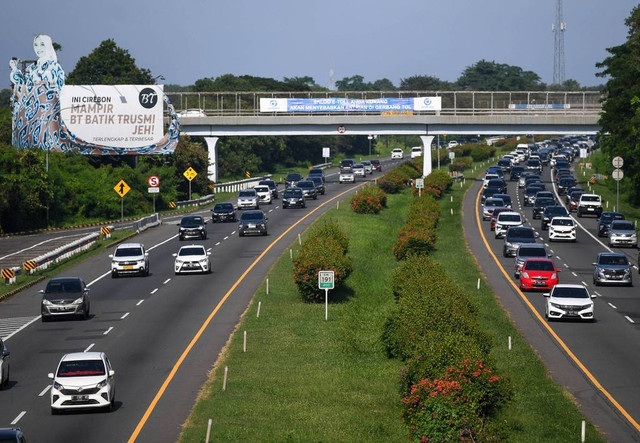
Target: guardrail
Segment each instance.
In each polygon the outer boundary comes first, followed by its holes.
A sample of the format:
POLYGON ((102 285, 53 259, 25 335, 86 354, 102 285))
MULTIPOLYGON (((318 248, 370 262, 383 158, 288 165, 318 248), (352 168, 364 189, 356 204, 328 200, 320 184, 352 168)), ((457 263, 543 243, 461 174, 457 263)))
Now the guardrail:
POLYGON ((23 269, 29 274, 32 274, 38 270, 42 269, 46 269, 53 264, 55 264, 79 252, 89 249, 100 237, 100 233, 96 232, 83 237, 70 243, 42 255, 31 260, 26 260, 23 265, 23 269))
MULTIPOLYGON (((191 206, 198 206, 207 204, 214 201, 215 199, 214 195, 212 194, 211 194, 206 196, 195 199, 184 201, 180 201, 176 202, 176 206, 178 207, 191 206)), ((214 191, 215 193, 215 188, 214 191)))
POLYGON ((158 212, 149 216, 140 219, 133 222, 133 229, 139 233, 151 227, 157 226, 162 223, 159 217, 158 212))
POLYGON ((245 189, 251 188, 255 186, 262 180, 267 180, 272 178, 272 174, 268 174, 263 176, 250 178, 236 181, 215 184, 214 193, 225 192, 236 192, 245 189))
MULTIPOLYGON (((260 98, 287 98, 310 99, 337 98, 363 99, 430 97, 441 97, 442 109, 437 112, 441 115, 533 115, 537 116, 552 115, 588 115, 599 114, 602 110, 602 103, 605 97, 598 91, 327 91, 289 92, 166 92, 177 109, 198 108, 203 110, 207 116, 265 116, 284 115, 299 118, 314 115, 380 115, 380 112, 349 111, 328 113, 288 113, 260 112, 260 98)), ((412 115, 433 114, 435 111, 412 111, 412 115)))

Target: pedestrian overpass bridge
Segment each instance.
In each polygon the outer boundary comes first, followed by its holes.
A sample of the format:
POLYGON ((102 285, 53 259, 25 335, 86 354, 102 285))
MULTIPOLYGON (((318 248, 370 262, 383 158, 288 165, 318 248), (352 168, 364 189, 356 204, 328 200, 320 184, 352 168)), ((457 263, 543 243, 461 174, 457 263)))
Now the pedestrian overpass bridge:
POLYGON ((209 151, 209 176, 213 181, 217 181, 217 165, 216 144, 220 137, 237 136, 352 135, 419 135, 424 145, 423 174, 428 175, 431 171, 431 147, 435 136, 448 134, 491 135, 520 134, 595 134, 601 129, 598 123, 602 107, 602 93, 595 91, 568 92, 544 91, 503 92, 497 91, 378 91, 350 92, 323 91, 319 92, 235 92, 167 93, 178 113, 188 109, 202 110, 195 115, 186 114, 180 118, 181 133, 205 138, 209 151), (261 106, 261 99, 316 99, 347 99, 354 100, 409 99, 418 97, 437 97, 442 105, 436 110, 382 112, 378 111, 286 112, 279 111, 267 112, 261 106))

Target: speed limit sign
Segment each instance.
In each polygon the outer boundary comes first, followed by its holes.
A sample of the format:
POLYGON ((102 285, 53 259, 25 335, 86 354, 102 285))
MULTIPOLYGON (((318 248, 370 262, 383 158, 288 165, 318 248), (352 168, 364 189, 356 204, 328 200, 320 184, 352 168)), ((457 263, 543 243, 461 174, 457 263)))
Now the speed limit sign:
POLYGON ((160 183, 160 178, 157 176, 153 175, 148 177, 148 183, 149 187, 158 187, 160 183))

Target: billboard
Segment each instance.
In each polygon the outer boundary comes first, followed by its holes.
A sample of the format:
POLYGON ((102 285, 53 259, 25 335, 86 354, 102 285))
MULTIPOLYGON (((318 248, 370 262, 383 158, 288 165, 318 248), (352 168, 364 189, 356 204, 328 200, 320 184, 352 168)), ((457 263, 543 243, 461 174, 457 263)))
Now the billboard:
POLYGON ((280 98, 260 98, 260 112, 306 113, 361 112, 380 112, 429 111, 441 111, 441 97, 388 98, 368 99, 355 99, 332 97, 314 99, 280 98))
POLYGON ((65 85, 60 93, 61 116, 70 132, 88 143, 121 147, 129 149, 157 143, 163 138, 163 87, 156 85, 151 86, 139 85, 105 85, 79 86, 65 85))

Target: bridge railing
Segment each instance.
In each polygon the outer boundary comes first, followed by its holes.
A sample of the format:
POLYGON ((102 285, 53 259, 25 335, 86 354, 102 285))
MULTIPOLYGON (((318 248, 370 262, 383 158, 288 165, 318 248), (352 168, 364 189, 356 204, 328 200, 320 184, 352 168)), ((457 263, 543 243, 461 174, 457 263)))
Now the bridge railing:
MULTIPOLYGON (((603 95, 598 91, 359 91, 313 91, 309 92, 166 92, 177 111, 195 108, 204 110, 207 116, 264 116, 283 115, 301 117, 315 115, 380 115, 380 112, 371 112, 349 111, 333 113, 260 113, 260 98, 292 98, 305 99, 338 98, 363 99, 427 97, 441 97, 442 103, 441 115, 479 116, 484 115, 569 115, 590 115, 599 114, 602 110, 603 95)), ((413 111, 413 115, 434 114, 434 111, 413 111)))

